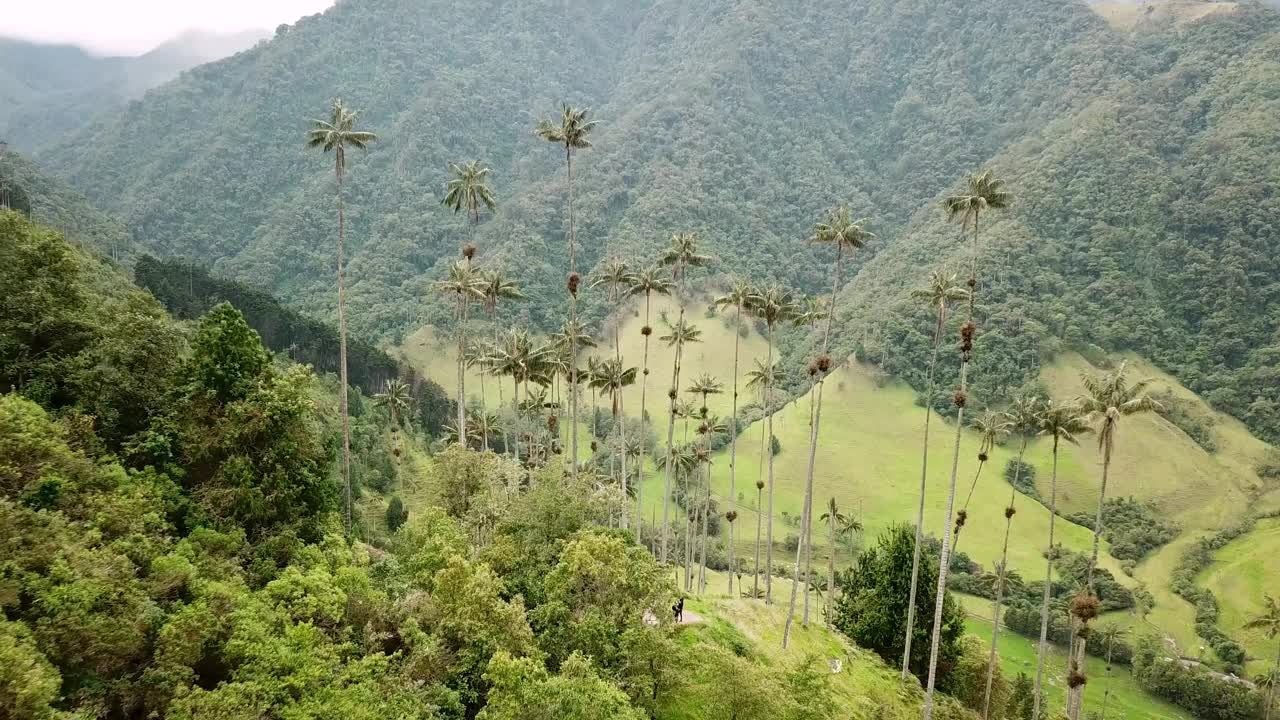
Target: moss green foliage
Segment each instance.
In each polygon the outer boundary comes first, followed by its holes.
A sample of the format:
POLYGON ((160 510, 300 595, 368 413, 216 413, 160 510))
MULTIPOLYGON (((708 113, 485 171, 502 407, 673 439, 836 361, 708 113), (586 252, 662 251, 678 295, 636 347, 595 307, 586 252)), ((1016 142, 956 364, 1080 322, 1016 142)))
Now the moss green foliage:
MULTIPOLYGON (((1103 537, 1111 544, 1110 555, 1129 562, 1126 570, 1149 553, 1173 540, 1179 534, 1179 527, 1161 516, 1151 505, 1131 497, 1107 498, 1103 512, 1103 537)), ((1092 529, 1096 516, 1089 513, 1077 513, 1067 518, 1072 522, 1092 529)))
MULTIPOLYGON (((181 319, 196 319, 221 302, 228 302, 243 314, 248 324, 258 332, 264 345, 272 351, 286 353, 296 362, 308 364, 325 373, 337 373, 338 331, 333 326, 307 317, 293 309, 285 307, 268 293, 233 280, 212 275, 205 268, 178 260, 166 260, 144 255, 134 265, 135 283, 151 292, 172 314, 181 319)), ((382 390, 389 379, 404 378, 412 389, 412 405, 420 422, 428 433, 437 434, 453 412, 453 404, 438 383, 418 375, 413 368, 358 337, 348 340, 348 380, 370 398, 382 390)))
POLYGON ((1160 650, 1158 638, 1146 638, 1138 647, 1134 660, 1134 675, 1141 686, 1157 696, 1168 700, 1194 713, 1196 717, 1208 720, 1252 720, 1262 715, 1262 694, 1254 692, 1237 680, 1214 673, 1205 668, 1187 664, 1179 660, 1165 657, 1160 650))
MULTIPOLYGON (((833 609, 833 625, 861 646, 873 650, 888 662, 900 662, 904 647, 902 632, 906 619, 915 541, 914 530, 902 525, 894 525, 878 537, 876 543, 863 551, 854 567, 839 575, 838 585, 844 589, 833 609)), ((917 612, 910 664, 910 671, 922 679, 928 675, 929 650, 939 558, 931 552, 922 552, 917 598, 917 612)), ((952 668, 962 651, 959 641, 963 631, 963 611, 949 593, 944 599, 942 643, 939 663, 942 668, 952 668)))
POLYGON ((82 249, 92 249, 104 255, 118 259, 126 259, 134 255, 138 249, 130 234, 118 220, 89 202, 83 195, 39 168, 24 156, 10 149, 0 149, 0 184, 20 188, 27 201, 25 214, 33 215, 41 222, 63 233, 71 243, 82 249))

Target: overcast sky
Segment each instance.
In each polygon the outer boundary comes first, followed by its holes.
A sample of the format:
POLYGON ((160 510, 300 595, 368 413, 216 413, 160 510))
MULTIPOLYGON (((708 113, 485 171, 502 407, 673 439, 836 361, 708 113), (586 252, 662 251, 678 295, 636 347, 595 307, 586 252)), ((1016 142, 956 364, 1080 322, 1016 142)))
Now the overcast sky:
POLYGON ((138 55, 187 29, 201 29, 219 32, 231 32, 258 28, 272 30, 281 23, 292 23, 302 16, 320 12, 333 4, 334 0, 39 0, 24 3, 12 0, 22 7, 18 12, 0 12, 0 36, 14 36, 36 41, 78 44, 97 53, 138 55))

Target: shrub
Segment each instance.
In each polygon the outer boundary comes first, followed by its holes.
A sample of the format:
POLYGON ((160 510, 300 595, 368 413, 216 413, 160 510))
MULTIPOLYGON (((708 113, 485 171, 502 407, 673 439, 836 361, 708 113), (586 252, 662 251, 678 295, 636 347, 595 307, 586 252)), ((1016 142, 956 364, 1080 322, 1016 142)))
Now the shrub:
POLYGON ((386 524, 389 531, 393 533, 397 531, 408 519, 408 511, 404 507, 401 498, 397 495, 392 497, 388 503, 385 514, 386 524))

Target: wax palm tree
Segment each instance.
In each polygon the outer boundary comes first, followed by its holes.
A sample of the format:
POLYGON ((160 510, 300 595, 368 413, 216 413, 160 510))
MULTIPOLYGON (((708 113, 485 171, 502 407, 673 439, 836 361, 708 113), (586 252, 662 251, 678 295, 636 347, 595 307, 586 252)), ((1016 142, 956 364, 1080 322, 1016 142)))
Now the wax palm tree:
MULTIPOLYGON (((795 577, 799 579, 801 555, 810 555, 813 480, 816 466, 816 455, 820 429, 823 391, 826 376, 832 366, 829 350, 829 341, 841 276, 842 261, 846 252, 851 254, 876 236, 865 229, 866 219, 852 219, 849 208, 842 205, 828 211, 823 221, 817 224, 811 242, 835 247, 836 253, 832 271, 831 312, 813 306, 813 322, 825 315, 826 323, 820 353, 813 363, 815 389, 811 391, 814 399, 810 432, 809 454, 802 511, 800 540, 797 550, 795 577)), ((782 645, 786 647, 794 611, 799 582, 793 582, 789 610, 784 626, 782 645)), ((806 592, 806 606, 803 623, 807 626, 808 616, 808 596, 806 592)), ((806 562, 805 577, 807 583, 809 576, 809 568, 806 562)), ((810 316, 806 312, 801 319, 808 321, 810 316)))
MULTIPOLYGON (((567 283, 569 293, 570 321, 577 323, 577 292, 580 279, 576 269, 576 221, 574 209, 573 182, 573 158, 575 150, 583 150, 593 146, 588 137, 598 122, 589 118, 590 110, 574 108, 564 102, 558 123, 548 119, 540 120, 535 128, 535 134, 546 141, 560 145, 564 148, 566 161, 569 219, 568 251, 569 255, 569 273, 567 283)), ((573 428, 571 444, 571 478, 577 480, 577 428, 578 422, 576 378, 571 377, 570 398, 571 424, 573 428)), ((571 342, 569 349, 569 362, 571 367, 576 367, 577 347, 571 342)))
MULTIPOLYGON (((498 375, 511 377, 513 384, 512 411, 517 418, 521 416, 519 401, 521 383, 525 384, 527 393, 527 382, 536 371, 541 363, 543 348, 537 345, 526 330, 514 328, 502 336, 495 351, 494 370, 498 375)), ((514 452, 515 458, 519 461, 519 435, 517 432, 514 452)))
MULTIPOLYGON (((625 414, 623 404, 623 388, 634 384, 637 374, 637 367, 626 367, 619 357, 602 362, 598 370, 601 386, 610 395, 611 411, 613 425, 617 428, 622 449, 621 456, 621 477, 620 484, 624 497, 628 496, 627 449, 627 440, 625 430, 625 414)), ((621 527, 626 530, 628 513, 622 512, 621 527)), ((637 527, 637 540, 640 529, 637 527)))
POLYGON ((985 720, 989 717, 997 649, 1004 588, 1006 584, 1003 580, 1006 571, 1008 550, 1012 519, 1016 513, 1015 503, 1028 439, 1039 429, 1040 415, 1044 408, 1043 401, 1032 395, 1020 395, 1014 399, 1004 415, 1009 430, 1020 437, 1020 445, 1009 502, 1005 509, 1006 527, 1001 558, 997 564, 999 581, 995 592, 992 645, 988 663, 983 715, 985 720))
MULTIPOLYGON (((755 484, 758 496, 756 506, 757 523, 754 549, 753 598, 759 598, 760 553, 762 532, 763 509, 761 501, 765 484, 764 479, 765 455, 768 445, 766 433, 769 424, 760 421, 761 431, 760 460, 758 464, 758 476, 755 484)), ((781 375, 780 362, 767 366, 757 358, 754 362, 755 368, 747 373, 746 388, 756 390, 760 398, 759 403, 760 407, 767 412, 768 400, 767 392, 781 375)))
POLYGON ((732 408, 731 421, 733 425, 730 436, 730 469, 729 508, 725 516, 728 523, 729 536, 728 553, 731 564, 731 570, 728 574, 728 592, 732 597, 734 576, 732 569, 735 559, 735 522, 737 518, 736 503, 736 438, 738 434, 738 394, 739 380, 738 375, 740 342, 742 325, 741 320, 742 311, 753 291, 752 285, 739 278, 734 280, 727 292, 714 300, 715 307, 722 308, 734 307, 734 350, 732 408))
MULTIPOLYGON (((602 264, 599 274, 590 283, 590 287, 606 286, 608 290, 608 300, 611 311, 616 313, 620 309, 617 305, 632 286, 636 276, 630 269, 627 263, 619 257, 611 257, 602 264)), ((614 328, 614 343, 615 359, 620 359, 620 345, 619 330, 622 323, 620 316, 615 319, 614 328)))
POLYGON ((971 422, 971 427, 979 434, 978 465, 964 504, 956 515, 953 531, 953 539, 952 550, 954 554, 957 550, 961 532, 967 520, 969 505, 981 474, 995 446, 1003 441, 1012 430, 1012 425, 1006 413, 988 410, 971 422))
MULTIPOLYGON (((681 312, 681 317, 675 325, 671 326, 668 334, 660 337, 661 341, 674 348, 674 355, 672 384, 668 392, 669 404, 669 416, 667 446, 668 455, 674 452, 674 429, 680 410, 678 395, 681 356, 684 345, 701 341, 701 331, 695 326, 686 322, 681 312)), ((667 536, 669 528, 669 507, 671 495, 672 466, 669 462, 666 466, 663 502, 663 516, 660 560, 664 565, 667 560, 667 536)))
MULTIPOLYGON (((710 395, 723 393, 723 386, 721 382, 709 374, 704 373, 692 381, 686 393, 696 396, 700 396, 701 402, 696 414, 700 421, 697 432, 703 437, 702 450, 707 453, 706 474, 706 492, 709 500, 710 484, 710 442, 713 434, 713 426, 709 423, 713 420, 719 424, 720 432, 724 431, 723 423, 709 415, 707 403, 710 395)), ((705 503, 701 510, 701 519, 703 527, 703 552, 705 561, 705 546, 706 510, 709 503, 705 503)), ((700 566, 699 577, 700 585, 705 577, 705 569, 700 566)))
MULTIPOLYGON (((499 337, 498 308, 500 302, 507 300, 520 300, 526 298, 517 284, 509 280, 498 270, 480 270, 480 276, 483 282, 483 306, 486 312, 490 313, 494 322, 494 339, 492 348, 490 370, 494 371, 493 363, 497 361, 496 352, 500 344, 499 337)), ((509 447, 505 422, 501 427, 504 448, 509 447)), ((503 405, 502 392, 502 383, 498 382, 499 405, 503 405)), ((483 377, 482 379, 482 396, 483 394, 483 377)))
MULTIPOLYGON (((674 477, 683 487, 688 488, 688 478, 699 467, 700 459, 694 446, 686 443, 679 446, 669 448, 665 453, 655 453, 655 463, 659 469, 663 471, 668 479, 674 477)), ((669 518, 664 510, 663 537, 664 542, 669 526, 669 518)), ((691 542, 690 533, 686 533, 686 543, 691 542)), ((682 577, 687 580, 687 570, 682 571, 682 577)), ((686 504, 688 504, 688 494, 686 489, 686 504)), ((687 546, 683 554, 687 557, 687 546)))
MULTIPOLYGON (((773 345, 775 329, 782 323, 793 320, 801 311, 803 306, 793 291, 775 283, 751 293, 748 306, 754 316, 764 321, 767 329, 767 353, 766 368, 773 368, 773 345)), ((772 604, 772 551, 774 465, 772 449, 766 446, 768 469, 768 496, 766 542, 768 553, 766 557, 765 594, 766 604, 772 604)), ((766 373, 766 383, 763 392, 767 400, 772 394, 775 373, 766 373)), ((773 434, 773 412, 766 407, 767 417, 767 433, 770 441, 765 444, 770 447, 773 434)))
POLYGON ((1052 585, 1053 562, 1055 554, 1054 545, 1055 520, 1057 515, 1056 498, 1056 485, 1059 447, 1060 441, 1077 444, 1077 436, 1090 432, 1087 417, 1080 409, 1078 403, 1049 402, 1039 415, 1039 435, 1052 437, 1052 453, 1053 461, 1050 492, 1048 542, 1045 554, 1047 564, 1041 604, 1041 629, 1037 654, 1037 669, 1034 690, 1033 717, 1040 717, 1044 666, 1048 651, 1049 604, 1052 585))
MULTIPOLYGON (((1245 629, 1261 630, 1269 640, 1276 641, 1280 636, 1280 602, 1275 598, 1269 595, 1264 595, 1264 608, 1262 612, 1251 617, 1245 625, 1245 629)), ((1275 678, 1280 672, 1280 643, 1277 643, 1277 654, 1274 662, 1270 680, 1267 684, 1267 691, 1265 701, 1264 720, 1269 720, 1275 687, 1275 678)))
MULTIPOLYGON (((570 417, 569 427, 565 429, 570 435, 570 466, 575 469, 578 461, 576 453, 578 429, 576 410, 577 385, 586 381, 585 375, 576 365, 576 353, 579 349, 596 347, 596 343, 585 323, 575 318, 571 318, 563 323, 557 332, 552 335, 551 340, 556 351, 554 358, 559 361, 556 365, 560 376, 565 379, 569 395, 570 417)), ((571 477, 576 477, 576 470, 571 469, 571 477)), ((548 362, 553 358, 547 357, 548 362)))
MULTIPOLYGON (((489 373, 495 360, 494 355, 494 346, 478 338, 466 344, 465 363, 466 368, 476 371, 480 378, 480 409, 482 413, 487 412, 486 384, 485 379, 489 373)), ((482 440, 480 449, 485 452, 489 451, 487 435, 482 440)))
POLYGON ((467 432, 482 450, 487 449, 487 439, 494 431, 499 423, 497 416, 486 412, 481 408, 468 413, 467 420, 467 432))
MULTIPOLYGON (((1082 379, 1086 394, 1080 398, 1080 407, 1095 424, 1094 432, 1098 435, 1098 447, 1103 457, 1103 471, 1094 526, 1093 546, 1086 572, 1086 595, 1093 596, 1093 572, 1096 567, 1104 521, 1104 511, 1110 466, 1120 422, 1124 416, 1162 409, 1161 405, 1145 393, 1151 380, 1141 380, 1130 383, 1127 377, 1127 363, 1123 362, 1114 372, 1100 375, 1084 375, 1082 379)), ((1082 631, 1073 634, 1074 649, 1070 671, 1083 678, 1085 643, 1083 637, 1087 632, 1089 617, 1081 616, 1078 621, 1082 631)), ((1069 717, 1075 720, 1081 711, 1084 684, 1077 682, 1070 690, 1067 704, 1069 717)))
MULTIPOLYGON (((672 282, 661 267, 653 267, 633 274, 628 292, 632 297, 644 295, 645 319, 641 332, 644 339, 641 397, 641 443, 647 435, 646 431, 649 420, 647 409, 647 390, 649 373, 649 347, 652 331, 650 310, 652 295, 669 295, 673 287, 672 282)), ((636 482, 636 524, 638 543, 642 520, 643 499, 642 495, 643 477, 636 482)))
POLYGON ((433 288, 446 295, 451 294, 456 298, 454 316, 456 327, 458 360, 457 369, 458 394, 457 399, 457 420, 455 426, 459 431, 459 442, 466 447, 465 390, 464 376, 466 360, 464 307, 472 300, 483 297, 483 279, 463 261, 455 261, 450 267, 446 278, 433 283, 433 288))
MULTIPOLYGON (((673 282, 680 286, 679 315, 672 334, 663 339, 675 347, 673 366, 673 380, 668 393, 672 415, 668 430, 668 452, 672 450, 673 444, 675 402, 679 392, 679 376, 684 344, 689 341, 686 336, 693 327, 685 323, 684 285, 689 269, 708 266, 713 259, 699 252, 697 236, 692 233, 677 233, 672 237, 668 247, 664 249, 659 259, 659 265, 670 269, 673 282)), ((661 562, 667 561, 666 534, 668 524, 670 472, 668 472, 665 491, 661 562)))
MULTIPOLYGON (((1112 670, 1112 655, 1115 644, 1123 640, 1129 633, 1129 629, 1114 623, 1101 626, 1099 634, 1102 643, 1106 650, 1106 670, 1109 675, 1112 670)), ((1104 692, 1104 699, 1101 711, 1101 720, 1105 720, 1110 690, 1109 682, 1104 692)))
POLYGON ((849 518, 840 512, 836 499, 833 495, 828 501, 825 512, 820 517, 820 521, 828 524, 828 533, 830 545, 827 590, 827 624, 830 628, 831 620, 831 605, 834 601, 834 577, 837 528, 843 527, 849 518))
POLYGON ((446 184, 446 193, 441 203, 455 212, 466 211, 469 223, 469 243, 474 249, 474 233, 479 220, 479 213, 482 206, 490 211, 495 210, 496 205, 492 191, 488 185, 490 169, 482 166, 478 160, 473 160, 463 164, 448 162, 449 179, 446 184))
POLYGON ((727 432, 727 425, 719 416, 707 413, 704 399, 698 430, 703 439, 700 451, 702 457, 704 472, 703 491, 700 514, 700 543, 698 581, 699 593, 706 593, 706 556, 711 494, 711 486, 712 454, 711 445, 715 438, 727 432))
POLYGON ((400 442, 401 438, 401 426, 404 416, 408 412, 412 399, 411 391, 407 383, 397 377, 384 381, 383 390, 374 396, 375 404, 386 409, 391 423, 393 464, 394 479, 399 483, 399 471, 402 451, 400 442))
POLYGON ((359 112, 348 109, 340 100, 334 100, 329 120, 313 120, 311 129, 305 134, 308 148, 320 148, 324 153, 335 152, 336 200, 338 216, 337 269, 337 307, 339 330, 339 408, 343 436, 342 459, 342 475, 344 486, 344 527, 347 534, 351 531, 352 495, 350 476, 350 432, 348 404, 347 336, 345 306, 345 270, 344 261, 345 239, 345 214, 343 200, 343 183, 346 172, 346 147, 364 150, 378 138, 373 132, 355 130, 359 112))
POLYGON ((913 298, 926 303, 935 310, 936 315, 931 356, 927 371, 925 396, 926 418, 924 428, 922 448, 922 467, 913 558, 911 587, 909 596, 901 677, 905 680, 909 672, 909 663, 915 618, 916 602, 923 535, 924 509, 927 485, 929 435, 935 390, 935 374, 938 352, 948 310, 950 304, 968 298, 968 290, 958 284, 956 275, 935 271, 931 275, 929 286, 911 293, 913 298))
MULTIPOLYGON (((951 552, 951 534, 945 530, 951 527, 959 465, 959 451, 963 433, 965 408, 968 394, 968 371, 972 356, 977 327, 974 319, 978 278, 978 261, 980 254, 979 216, 985 211, 1007 208, 1013 198, 1003 190, 1003 182, 988 171, 968 176, 965 192, 945 198, 942 204, 949 220, 960 220, 962 242, 970 219, 973 223, 972 270, 968 282, 969 290, 966 321, 962 327, 960 341, 961 364, 959 387, 952 400, 957 412, 952 462, 940 557, 940 569, 936 592, 928 676, 923 716, 923 720, 932 720, 937 673, 937 665, 941 642, 943 604, 949 573, 944 570, 949 567, 951 552)), ((912 629, 907 628, 908 637, 912 629)))

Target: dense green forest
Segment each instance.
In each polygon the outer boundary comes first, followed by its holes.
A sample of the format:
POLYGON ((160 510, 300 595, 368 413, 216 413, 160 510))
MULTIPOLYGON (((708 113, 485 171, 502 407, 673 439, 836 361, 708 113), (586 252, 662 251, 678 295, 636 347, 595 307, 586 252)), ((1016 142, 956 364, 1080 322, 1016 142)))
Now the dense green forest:
POLYGON ((488 1, 473 7, 425 0, 344 0, 242 53, 196 68, 91 123, 49 124, 34 162, 0 145, 0 243, 0 718, 102 717, 743 718, 1102 719, 1115 716, 1266 720, 1280 684, 1280 606, 1271 567, 1280 439, 1280 14, 1266 4, 1154 0, 1133 23, 1076 0, 916 0, 488 1))
MULTIPOLYGON (((557 161, 529 132, 531 114, 560 98, 594 107, 600 135, 579 164, 578 223, 585 268, 612 254, 645 258, 677 229, 704 236, 722 271, 818 290, 822 280, 805 229, 822 208, 843 200, 868 217, 882 239, 852 263, 868 267, 852 281, 834 339, 838 347, 878 359, 922 390, 928 319, 900 303, 920 267, 948 264, 950 235, 931 208, 960 174, 982 163, 995 163, 1024 192, 989 252, 985 340, 1000 351, 979 357, 978 396, 995 403, 1033 376, 1042 359, 1060 347, 1141 350, 1265 438, 1277 439, 1276 314, 1249 310, 1276 306, 1275 145, 1266 124, 1275 114, 1277 14, 1256 4, 1188 26, 1155 24, 1121 36, 1082 3, 1009 0, 987 4, 861 1, 853 3, 593 2, 562 24, 558 3, 496 3, 483 15, 446 3, 357 0, 280 30, 272 43, 185 75, 118 117, 43 155, 45 160, 122 219, 149 251, 192 258, 274 291, 306 312, 328 316, 334 309, 327 282, 330 183, 321 166, 306 163, 296 130, 331 97, 343 97, 384 140, 352 167, 352 323, 359 333, 395 337, 426 321, 448 324, 448 310, 422 293, 462 243, 463 219, 440 207, 446 161, 475 155, 492 168, 502 207, 477 229, 484 261, 519 274, 533 301, 518 309, 534 326, 552 328, 557 238, 564 234, 557 161)), ((605 310, 599 299, 583 298, 594 318, 605 310)))

